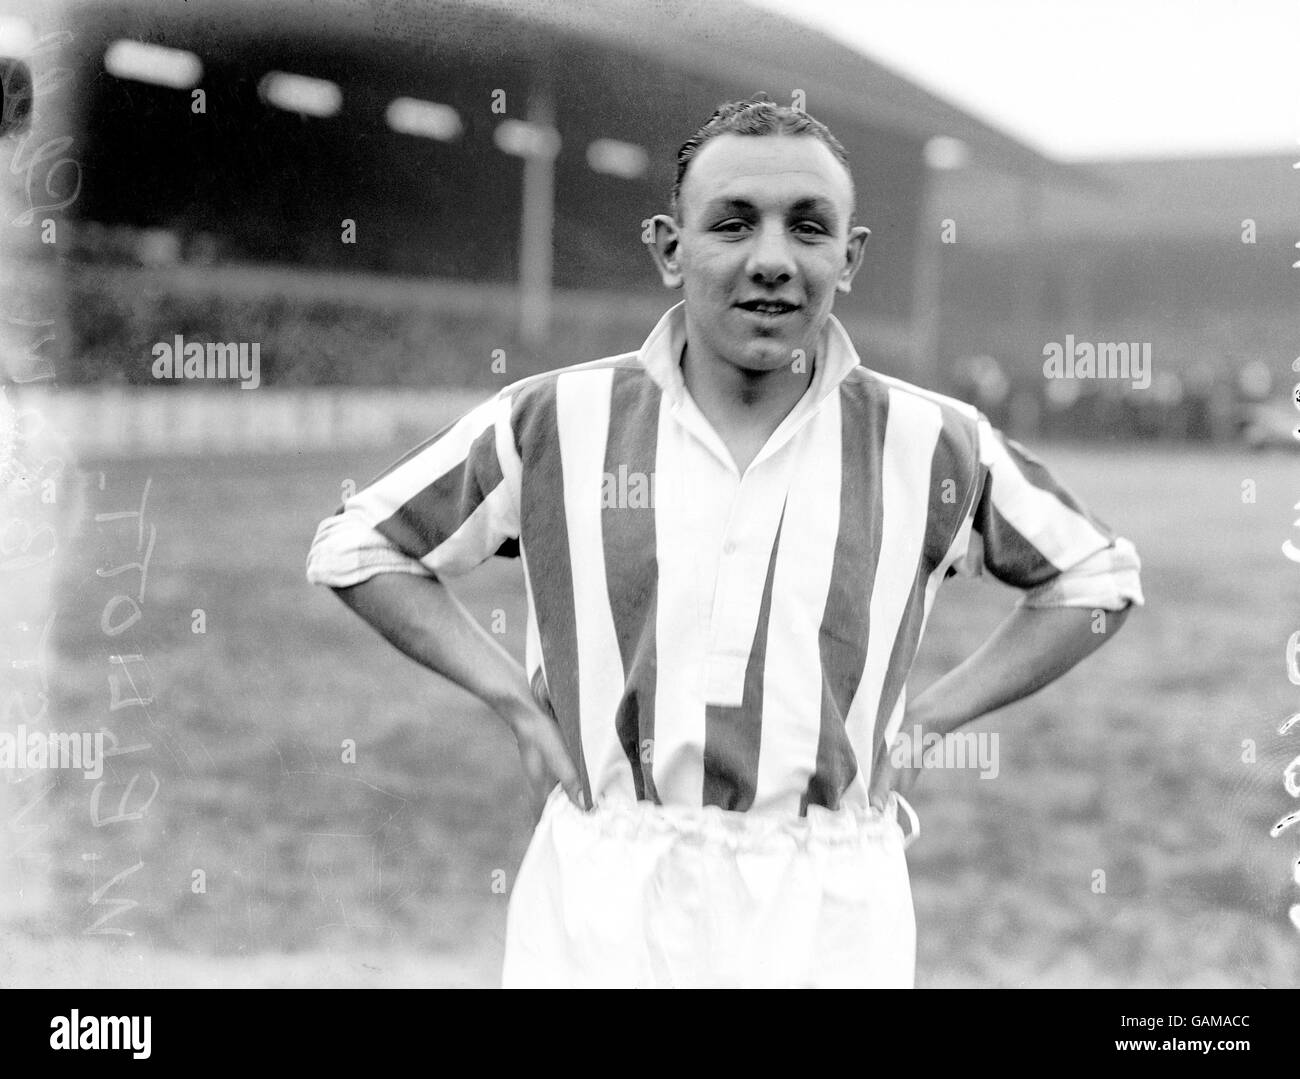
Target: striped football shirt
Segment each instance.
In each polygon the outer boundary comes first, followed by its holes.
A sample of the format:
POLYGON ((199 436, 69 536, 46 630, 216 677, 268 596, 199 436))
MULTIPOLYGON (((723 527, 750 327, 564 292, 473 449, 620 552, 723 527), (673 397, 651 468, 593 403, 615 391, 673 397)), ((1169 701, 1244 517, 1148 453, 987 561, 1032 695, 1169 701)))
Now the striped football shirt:
POLYGON ((685 389, 680 367, 685 339, 684 307, 668 310, 639 351, 559 369, 509 385, 401 459, 321 524, 308 558, 309 581, 341 588, 386 571, 454 578, 497 554, 522 558, 528 605, 525 666, 536 697, 558 723, 590 804, 607 797, 800 815, 810 806, 865 805, 873 754, 892 740, 902 722, 907 678, 939 586, 947 576, 985 572, 1024 591, 1024 604, 1119 609, 1142 601, 1137 553, 1066 491, 1042 464, 970 406, 866 369, 839 321, 831 317, 821 336, 810 386, 743 474, 685 389))

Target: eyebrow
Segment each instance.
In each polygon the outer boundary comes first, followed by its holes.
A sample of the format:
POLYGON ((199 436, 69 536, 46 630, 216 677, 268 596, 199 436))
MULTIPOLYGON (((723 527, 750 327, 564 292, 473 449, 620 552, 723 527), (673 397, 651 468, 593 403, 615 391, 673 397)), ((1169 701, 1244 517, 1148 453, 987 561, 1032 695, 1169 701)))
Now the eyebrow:
MULTIPOLYGON (((798 199, 790 208, 792 214, 810 214, 819 215, 833 221, 837 219, 836 209, 830 201, 820 196, 798 199)), ((708 217, 726 212, 753 212, 756 208, 754 204, 745 199, 735 198, 714 199, 706 204, 704 212, 708 217)))

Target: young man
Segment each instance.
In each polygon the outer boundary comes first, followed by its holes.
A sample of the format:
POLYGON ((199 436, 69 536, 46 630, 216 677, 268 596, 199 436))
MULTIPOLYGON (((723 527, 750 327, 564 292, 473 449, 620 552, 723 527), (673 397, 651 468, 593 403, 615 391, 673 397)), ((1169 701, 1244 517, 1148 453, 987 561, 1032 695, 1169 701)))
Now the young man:
POLYGON ((899 811, 917 769, 896 769, 887 750, 900 730, 946 733, 1050 683, 1107 640, 1141 596, 1136 552, 1075 502, 1039 463, 967 405, 868 371, 831 310, 835 293, 850 290, 869 231, 853 225, 855 192, 842 147, 817 120, 768 101, 726 104, 681 149, 671 215, 656 216, 653 256, 665 286, 684 292, 638 351, 550 372, 511 385, 406 457, 321 524, 308 561, 308 579, 327 585, 405 654, 486 700, 514 732, 540 817, 509 902, 505 985, 781 986, 914 984, 915 926, 899 811), (938 586, 951 573, 985 569, 1027 596, 970 659, 909 701, 904 685, 938 586), (496 553, 522 556, 530 608, 524 669, 459 607, 440 579, 466 572, 496 553), (1098 608, 1107 611, 1105 634, 1093 632, 1098 608))

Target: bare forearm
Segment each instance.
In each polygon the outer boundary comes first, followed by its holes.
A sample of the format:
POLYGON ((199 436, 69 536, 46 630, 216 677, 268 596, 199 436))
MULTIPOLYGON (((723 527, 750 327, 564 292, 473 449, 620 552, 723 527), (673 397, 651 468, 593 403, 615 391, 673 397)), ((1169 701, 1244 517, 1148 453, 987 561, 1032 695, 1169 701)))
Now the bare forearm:
POLYGON ((407 656, 478 697, 505 718, 535 708, 525 672, 518 662, 470 615, 445 585, 434 579, 409 574, 383 573, 351 587, 333 589, 343 602, 407 656))
POLYGON ((360 584, 334 590, 341 600, 408 657, 448 679, 487 703, 506 723, 517 741, 524 772, 532 792, 532 817, 537 821, 550 791, 558 783, 575 805, 585 810, 588 806, 581 779, 569 756, 555 721, 534 701, 525 671, 470 615, 441 582, 425 577, 396 572, 382 573, 360 584))
POLYGON ((1042 608, 1016 607, 972 656, 917 695, 908 705, 908 722, 919 722, 927 729, 943 734, 981 716, 1034 693, 1067 672, 1112 637, 1126 619, 1129 610, 1104 612, 1104 632, 1095 632, 1094 611, 1082 607, 1042 608))

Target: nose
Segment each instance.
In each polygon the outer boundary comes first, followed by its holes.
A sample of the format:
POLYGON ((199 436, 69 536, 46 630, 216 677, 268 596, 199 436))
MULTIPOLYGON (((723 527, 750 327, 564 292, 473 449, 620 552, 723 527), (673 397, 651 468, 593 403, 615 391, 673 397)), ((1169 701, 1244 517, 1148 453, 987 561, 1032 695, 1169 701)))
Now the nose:
POLYGON ((750 280, 755 283, 766 285, 778 285, 789 281, 796 271, 789 238, 784 222, 779 223, 764 223, 758 231, 750 251, 746 269, 750 280))

